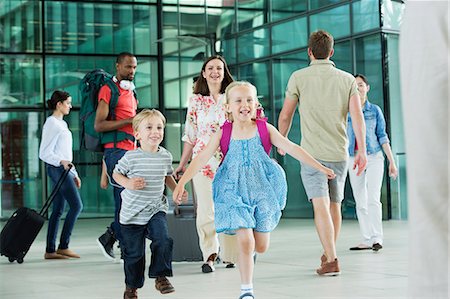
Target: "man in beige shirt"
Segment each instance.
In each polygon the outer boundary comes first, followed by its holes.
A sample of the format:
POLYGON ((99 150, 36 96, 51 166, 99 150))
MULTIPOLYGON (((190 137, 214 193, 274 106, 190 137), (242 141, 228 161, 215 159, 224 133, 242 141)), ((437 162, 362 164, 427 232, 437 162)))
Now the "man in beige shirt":
POLYGON ((364 171, 367 161, 365 135, 365 126, 360 101, 354 76, 336 68, 334 64, 330 59, 334 52, 333 47, 334 41, 332 36, 328 32, 320 30, 311 34, 308 46, 308 52, 311 62, 309 66, 293 73, 290 78, 286 90, 286 98, 279 116, 279 131, 286 137, 290 129, 295 110, 298 104, 301 123, 301 146, 324 165, 334 170, 336 178, 330 181, 323 174, 302 163, 301 168, 301 176, 307 195, 313 206, 315 225, 324 250, 321 260, 321 265, 316 272, 320 275, 339 275, 340 271, 336 251, 336 242, 341 228, 341 203, 343 199, 345 180, 348 169, 348 159, 346 127, 347 123, 347 112, 351 114, 358 148, 353 168, 358 168, 358 175, 364 171))

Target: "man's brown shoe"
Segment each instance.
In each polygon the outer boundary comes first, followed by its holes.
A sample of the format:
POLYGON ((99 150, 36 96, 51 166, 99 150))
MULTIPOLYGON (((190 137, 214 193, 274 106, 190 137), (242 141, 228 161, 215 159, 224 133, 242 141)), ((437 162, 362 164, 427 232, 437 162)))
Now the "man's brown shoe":
POLYGON ((49 253, 50 252, 46 252, 44 256, 45 259, 68 259, 69 257, 62 255, 59 254, 55 252, 49 253))
POLYGON ((160 276, 162 277, 157 277, 155 280, 155 288, 163 294, 171 293, 175 291, 175 289, 174 288, 170 282, 165 276, 160 276))
POLYGON ((58 254, 72 258, 80 258, 80 256, 71 250, 69 249, 59 249, 55 252, 58 254))
POLYGON ((127 286, 125 291, 124 294, 123 298, 126 299, 136 299, 138 298, 137 293, 137 289, 135 288, 131 288, 127 286))
POLYGON ((330 262, 325 262, 320 268, 316 270, 317 274, 327 276, 336 276, 341 274, 339 266, 338 261, 336 258, 334 261, 330 262))

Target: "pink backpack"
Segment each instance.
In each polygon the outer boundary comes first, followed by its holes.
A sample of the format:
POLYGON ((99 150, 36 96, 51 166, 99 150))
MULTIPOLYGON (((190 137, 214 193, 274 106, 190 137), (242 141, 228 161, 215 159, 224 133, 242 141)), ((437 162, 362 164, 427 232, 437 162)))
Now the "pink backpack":
MULTIPOLYGON (((256 121, 258 132, 260 136, 262 144, 266 153, 269 155, 272 147, 272 145, 270 140, 270 136, 268 131, 267 126, 266 118, 258 118, 254 121, 256 121)), ((223 130, 220 142, 220 147, 223 154, 222 162, 224 160, 228 149, 231 137, 232 127, 232 122, 226 120, 222 127, 222 131, 223 130)))

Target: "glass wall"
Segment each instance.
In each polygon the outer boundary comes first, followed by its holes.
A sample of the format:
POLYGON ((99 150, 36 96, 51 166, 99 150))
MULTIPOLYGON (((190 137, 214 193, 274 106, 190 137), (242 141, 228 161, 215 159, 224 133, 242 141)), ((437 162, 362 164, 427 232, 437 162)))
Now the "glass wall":
MULTIPOLYGON (((181 141, 188 100, 192 92, 193 77, 198 76, 204 59, 216 52, 224 56, 235 79, 247 80, 256 85, 260 100, 271 123, 277 126, 278 116, 283 104, 286 85, 292 71, 308 66, 307 44, 310 33, 320 28, 331 32, 335 39, 335 52, 332 58, 337 67, 351 73, 363 73, 368 77, 371 87, 369 99, 381 107, 385 114, 394 153, 401 162, 404 158, 403 135, 398 74, 398 35, 404 6, 400 0, 266 0, 244 1, 208 0, 110 0, 96 1, 4 0, 0 6, 0 120, 2 128, 1 217, 8 217, 13 209, 25 204, 34 208, 39 207, 48 189, 45 171, 37 158, 41 127, 49 113, 43 105, 54 89, 64 89, 73 96, 74 109, 66 119, 74 136, 74 158, 83 182, 82 195, 85 208, 81 217, 110 216, 113 210, 112 191, 98 188, 101 155, 79 150, 79 111, 80 101, 78 85, 85 73, 96 68, 102 68, 111 73, 115 72, 115 56, 123 50, 137 54, 138 64, 135 82, 139 100, 139 108, 157 107, 167 116, 164 146, 172 152, 175 166, 180 158, 183 145, 181 141)), ((284 217, 312 217, 312 209, 307 200, 299 175, 300 167, 297 161, 290 157, 276 157, 286 171, 289 188, 288 201, 284 217)), ((384 218, 404 216, 405 199, 402 191, 406 186, 404 178, 401 185, 385 180, 383 187, 384 218)), ((351 191, 347 185, 343 207, 344 218, 356 218, 351 191)), ((298 143, 301 139, 299 116, 296 112, 289 138, 298 143)))
POLYGON ((22 206, 38 209, 50 190, 44 167, 38 156, 42 125, 51 111, 47 110, 44 104, 54 90, 63 89, 72 95, 74 106, 70 114, 65 118, 73 135, 74 162, 81 177, 82 187, 80 191, 85 206, 81 217, 102 216, 111 216, 114 210, 111 190, 99 189, 99 177, 102 155, 80 150, 79 139, 79 118, 80 96, 78 88, 80 81, 87 72, 100 67, 110 73, 115 73, 115 63, 116 55, 124 50, 137 55, 138 63, 135 82, 139 101, 139 108, 150 107, 159 107, 158 46, 156 42, 158 33, 158 22, 156 1, 139 1, 139 5, 131 1, 42 1, 4 0, 0 6, 0 121, 2 130, 1 143, 1 177, 0 192, 1 196, 0 217, 5 218, 10 216, 15 209, 22 206))

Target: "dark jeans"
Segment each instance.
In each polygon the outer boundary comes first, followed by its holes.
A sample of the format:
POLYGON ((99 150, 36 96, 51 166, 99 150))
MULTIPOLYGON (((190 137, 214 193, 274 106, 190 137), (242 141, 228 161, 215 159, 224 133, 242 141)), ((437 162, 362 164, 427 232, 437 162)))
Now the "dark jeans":
POLYGON ((112 175, 114 169, 117 163, 124 155, 127 151, 122 149, 114 148, 104 149, 104 159, 106 164, 107 170, 107 174, 109 178, 110 182, 113 186, 113 190, 115 207, 114 220, 110 226, 114 234, 116 239, 121 243, 122 239, 121 231, 119 221, 119 217, 121 205, 121 198, 120 194, 124 188, 122 187, 113 180, 112 175))
POLYGON ((168 235, 168 230, 166 216, 165 212, 157 212, 149 221, 146 225, 121 225, 123 241, 121 249, 124 255, 124 260, 125 282, 128 287, 135 288, 140 288, 144 285, 145 267, 145 251, 146 237, 151 240, 150 248, 151 252, 151 260, 148 274, 150 278, 155 278, 161 276, 172 276, 172 263, 173 241, 168 235))
MULTIPOLYGON (((60 219, 65 208, 65 202, 67 201, 69 205, 69 210, 66 216, 60 238, 59 249, 67 249, 70 241, 70 237, 75 223, 83 207, 82 201, 75 183, 74 180, 74 174, 70 171, 67 177, 61 186, 60 190, 57 193, 53 202, 52 213, 49 219, 48 226, 46 252, 52 253, 56 251, 56 237, 58 230, 60 219)), ((54 187, 64 171, 64 166, 57 167, 47 164, 46 163, 47 173, 51 180, 53 187, 54 187)))

